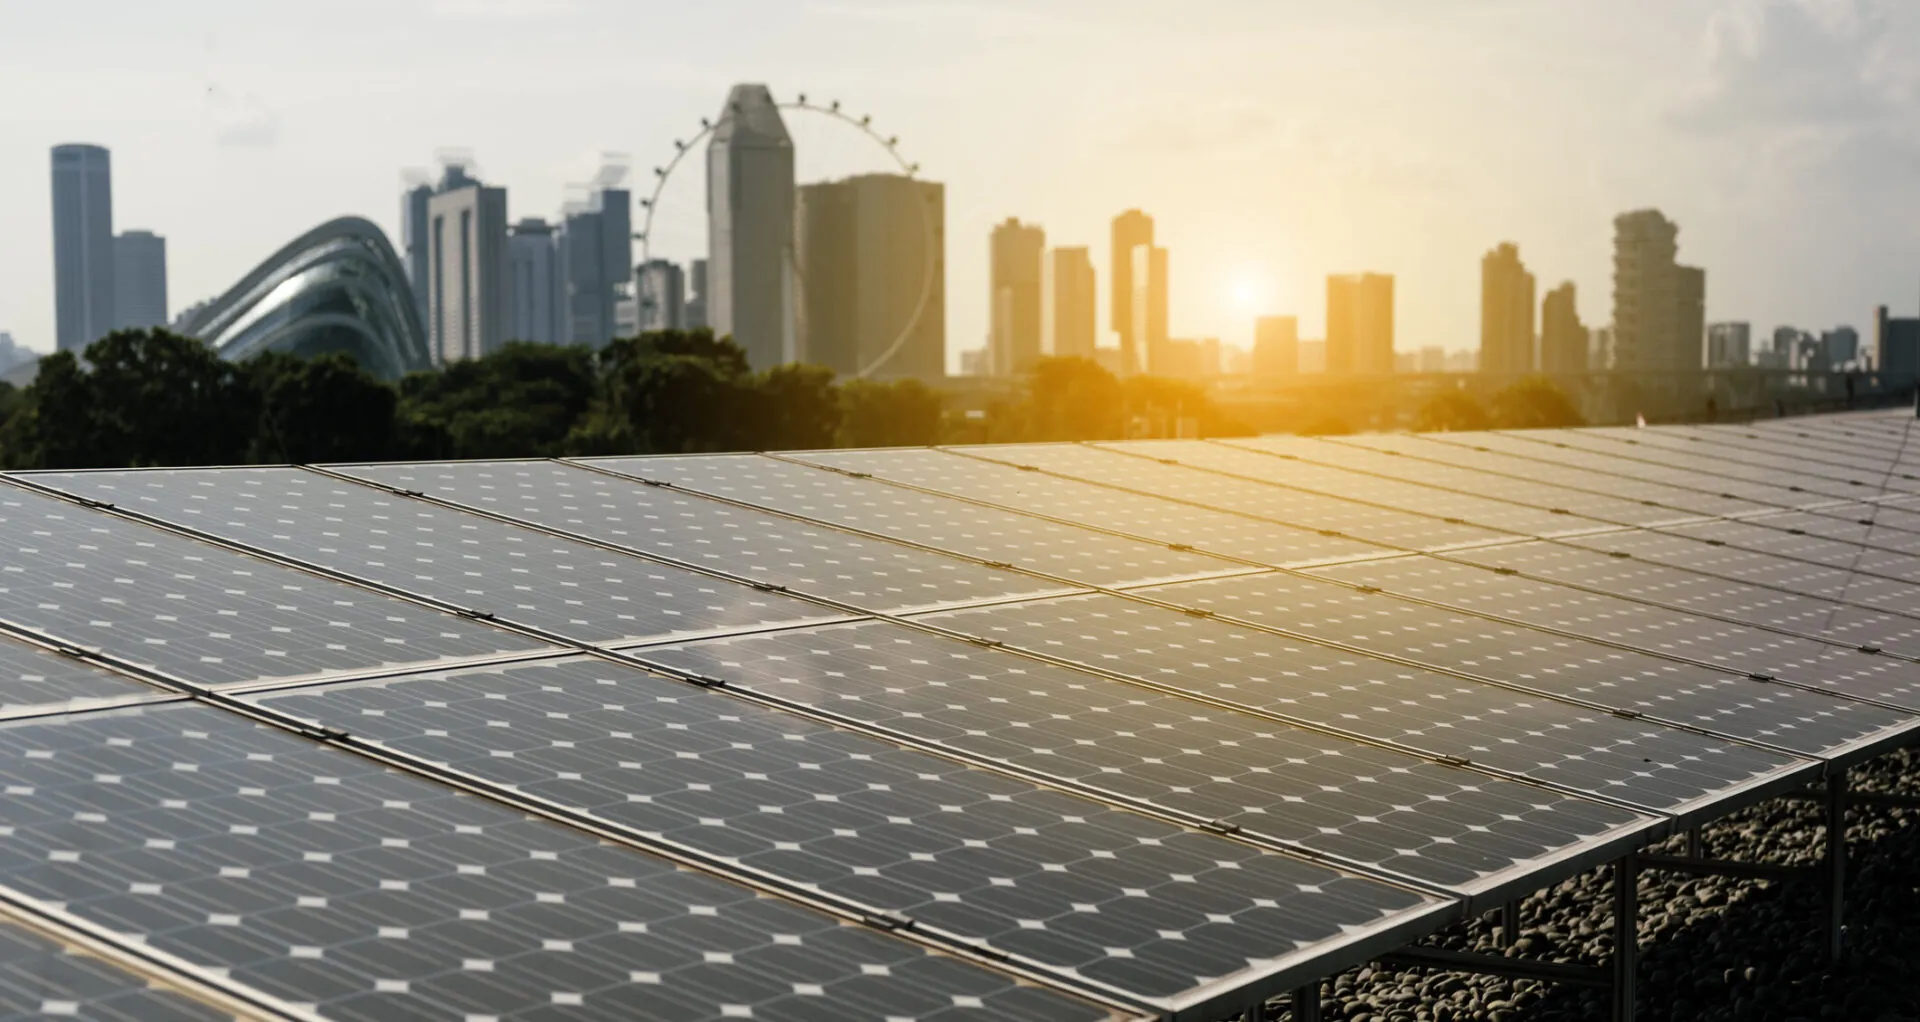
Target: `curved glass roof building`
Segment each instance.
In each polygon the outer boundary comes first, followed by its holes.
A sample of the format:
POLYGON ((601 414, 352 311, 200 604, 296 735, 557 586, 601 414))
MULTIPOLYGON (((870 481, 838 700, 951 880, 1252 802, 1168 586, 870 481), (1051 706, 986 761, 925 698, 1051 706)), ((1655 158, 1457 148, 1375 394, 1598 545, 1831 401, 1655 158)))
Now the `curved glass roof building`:
POLYGON ((433 367, 430 350, 404 267, 381 229, 366 219, 348 216, 325 222, 283 247, 224 294, 193 314, 182 326, 183 332, 207 342, 226 359, 240 361, 267 350, 307 357, 338 350, 350 354, 369 372, 386 380, 433 367))

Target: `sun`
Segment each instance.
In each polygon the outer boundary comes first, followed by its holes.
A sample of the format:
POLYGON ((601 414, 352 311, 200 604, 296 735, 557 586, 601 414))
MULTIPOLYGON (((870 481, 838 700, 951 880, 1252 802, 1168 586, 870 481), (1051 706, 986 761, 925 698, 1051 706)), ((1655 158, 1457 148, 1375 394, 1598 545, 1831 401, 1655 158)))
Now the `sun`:
POLYGON ((1252 311, 1257 309, 1263 298, 1262 289, 1257 277, 1249 271, 1236 276, 1230 284, 1229 292, 1236 307, 1243 311, 1252 311))

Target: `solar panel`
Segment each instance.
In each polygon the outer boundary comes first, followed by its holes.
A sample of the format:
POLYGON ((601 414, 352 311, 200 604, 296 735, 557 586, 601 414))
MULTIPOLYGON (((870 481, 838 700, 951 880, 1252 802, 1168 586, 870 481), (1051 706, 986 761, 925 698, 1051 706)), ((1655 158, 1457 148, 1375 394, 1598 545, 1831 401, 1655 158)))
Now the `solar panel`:
POLYGON ((1822 528, 1822 532, 1851 532, 1851 538, 1842 539, 1818 534, 1804 528, 1788 530, 1764 518, 1714 521, 1665 527, 1660 531, 1701 541, 1731 544, 1742 549, 1826 565, 1849 573, 1860 572, 1910 581, 1920 581, 1920 555, 1902 553, 1882 547, 1865 545, 1867 527, 1844 521, 1833 521, 1831 528, 1822 528))
POLYGON ((1847 444, 1824 445, 1803 443, 1799 441, 1749 437, 1743 433, 1725 429, 1699 429, 1673 425, 1659 430, 1659 439, 1665 442, 1687 442, 1694 449, 1709 452, 1732 452, 1743 460, 1794 471, 1806 467, 1836 478, 1858 478, 1878 488, 1912 492, 1912 487, 1894 484, 1913 481, 1902 477, 1898 458, 1880 456, 1847 444), (1877 478, 1890 474, 1892 478, 1877 478))
POLYGON ((825 523, 1037 571, 1091 585, 1115 586, 1237 573, 1250 569, 1231 561, 1102 534, 778 460, 750 455, 718 455, 657 458, 591 459, 587 463, 644 478, 655 479, 825 523))
POLYGON ((207 684, 334 673, 485 657, 548 648, 540 642, 27 491, 0 488, 0 545, 8 558, 0 582, 0 619, 39 630, 62 640, 207 684))
POLYGON ((105 671, 82 660, 25 642, 0 637, 0 719, 73 710, 95 705, 162 698, 162 691, 105 671))
POLYGON ((1715 669, 1487 619, 1311 578, 1271 572, 1263 575, 1171 585, 1141 591, 1141 595, 1516 684, 1543 691, 1633 711, 1812 756, 1832 757, 1878 746, 1917 721, 1915 715, 1784 686, 1760 684, 1733 670, 1715 669))
POLYGON ((837 618, 843 614, 787 596, 614 552, 297 469, 268 468, 96 472, 33 476, 35 481, 98 500, 103 500, 260 549, 588 642, 613 642, 746 629, 837 618))
POLYGON ((572 808, 633 832, 658 836, 841 900, 883 911, 1151 1001, 1203 996, 1214 981, 1284 959, 1297 950, 1430 915, 1445 903, 1295 858, 808 721, 786 713, 601 661, 582 660, 343 685, 255 698, 271 707, 314 722, 352 728, 359 737, 572 808))
POLYGON ((1314 573, 1479 613, 1488 614, 1659 654, 1679 657, 1741 673, 1766 676, 1920 710, 1920 674, 1912 663, 1813 640, 1697 616, 1626 599, 1517 576, 1502 576, 1476 566, 1424 557, 1409 557, 1318 569, 1314 573))
POLYGON ((277 997, 344 1019, 499 1017, 842 1017, 1103 1018, 1106 1009, 1017 983, 1013 978, 651 856, 603 842, 214 709, 176 706, 72 715, 60 722, 0 726, 0 771, 10 794, 1 804, 0 884, 277 997))
POLYGON ((1775 511, 1753 521, 1788 533, 1799 532, 1885 550, 1920 555, 1920 516, 1885 504, 1842 504, 1810 511, 1775 511))
POLYGON ((551 461, 350 466, 341 471, 390 486, 423 491, 434 496, 565 531, 876 610, 898 611, 1063 591, 1061 586, 1031 577, 1005 573, 964 560, 840 531, 551 461))
POLYGON ((939 614, 932 621, 1099 668, 1138 676, 1439 756, 1447 756, 1659 811, 1679 811, 1731 789, 1786 777, 1813 764, 1765 751, 1384 661, 1110 596, 1086 596, 939 614))
POLYGON ((1440 549, 1463 543, 1499 540, 1505 534, 1218 473, 1169 462, 1179 457, 1179 446, 1199 441, 1150 441, 1115 449, 1089 444, 1042 444, 953 448, 967 454, 1008 464, 1027 464, 1083 480, 1148 492, 1318 530, 1330 530, 1373 543, 1409 549, 1440 549))
POLYGON ((1566 429, 1549 434, 1555 442, 1577 449, 1653 461, 1681 471, 1698 473, 1709 478, 1720 477, 1750 481, 1826 498, 1855 499, 1878 492, 1858 480, 1828 477, 1818 473, 1786 469, 1748 462, 1730 453, 1717 454, 1698 444, 1681 447, 1678 441, 1669 442, 1650 436, 1610 436, 1603 433, 1566 429))
POLYGON ((1426 882, 1483 894, 1512 879, 1514 862, 1542 865, 1592 846, 1629 839, 1646 821, 1632 812, 1351 741, 897 625, 873 623, 714 640, 643 651, 646 658, 762 694, 850 717, 966 753, 1085 785, 1426 882))
POLYGON ((1589 440, 1576 446, 1571 430, 1517 432, 1512 434, 1485 432, 1468 434, 1474 446, 1535 461, 1545 461, 1605 474, 1609 478, 1653 480, 1668 485, 1786 508, 1808 507, 1832 501, 1833 496, 1746 478, 1680 467, 1655 459, 1636 459, 1632 447, 1589 440))
POLYGON ((83 1017, 100 1022, 212 1022, 235 1019, 237 1015, 180 990, 157 984, 148 976, 0 917, 0 1021, 15 1022, 60 1017, 83 1017))
POLYGON ((1209 551, 1270 564, 1308 564, 1377 554, 1381 548, 1368 543, 1236 514, 1226 513, 1052 475, 1023 471, 1008 465, 932 450, 886 450, 808 453, 796 458, 993 504, 1170 544, 1202 546, 1209 551))

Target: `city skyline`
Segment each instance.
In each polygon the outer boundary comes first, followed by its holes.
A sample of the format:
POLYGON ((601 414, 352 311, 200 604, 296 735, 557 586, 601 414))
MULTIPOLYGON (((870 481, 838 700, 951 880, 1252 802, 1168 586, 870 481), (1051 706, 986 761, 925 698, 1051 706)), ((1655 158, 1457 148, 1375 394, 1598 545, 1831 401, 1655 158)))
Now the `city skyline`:
MULTIPOLYGON (((695 128, 730 81, 768 81, 783 91, 840 96, 896 129, 928 174, 949 184, 949 289, 957 296, 986 292, 986 229, 1014 211, 1090 248, 1095 267, 1107 268, 1106 220, 1129 206, 1152 210, 1182 263, 1173 285, 1174 333, 1248 345, 1255 316, 1298 309, 1303 337, 1324 332, 1314 298, 1327 274, 1365 265, 1398 277, 1402 347, 1471 348, 1478 331, 1474 256, 1503 236, 1521 241, 1532 263, 1577 283, 1597 324, 1609 273, 1606 225, 1619 210, 1655 205, 1689 228, 1689 260, 1714 270, 1707 317, 1769 323, 1865 323, 1876 304, 1912 309, 1917 244, 1881 228, 1910 210, 1888 157, 1914 99, 1881 59, 1920 38, 1920 12, 1843 4, 1647 3, 1625 18, 1614 4, 1570 3, 1546 12, 1481 1, 1452 16, 1417 4, 1377 2, 1308 15, 1235 2, 1179 19, 1143 4, 983 7, 1006 16, 963 16, 938 5, 759 7, 755 18, 689 9, 654 18, 589 1, 442 0, 362 11, 381 30, 343 45, 359 0, 334 13, 202 9, 189 1, 161 16, 129 4, 118 17, 33 9, 17 13, 0 48, 18 81, 61 81, 55 100, 10 116, 23 155, 0 170, 0 326, 40 351, 52 347, 51 240, 42 153, 59 142, 93 140, 116 150, 118 219, 167 235, 176 303, 212 296, 289 237, 338 213, 362 213, 400 239, 394 170, 447 143, 486 154, 485 175, 528 195, 554 196, 591 173, 602 150, 629 151, 643 174, 695 128), (635 62, 618 51, 638 21, 648 38, 739 39, 701 59, 635 62), (364 85, 346 98, 318 87, 312 54, 343 53, 364 85), (470 73, 504 27, 515 36, 515 85, 470 73), (984 46, 1010 73, 957 91, 940 86, 944 73, 978 59, 984 46), (1360 73, 1326 57, 1363 32, 1391 74, 1360 73), (1111 71, 1040 58, 1067 38, 1118 56, 1111 71), (1514 155, 1497 174, 1478 171, 1452 141, 1473 136, 1514 155), (1118 71, 1146 60, 1180 73, 1135 83, 1118 71), (1240 59, 1281 42, 1296 57, 1277 63, 1240 59), (1487 82, 1519 78, 1540 86, 1488 95, 1487 82), (312 41, 298 53, 260 43, 292 35, 312 41), (1263 300, 1244 308, 1233 295, 1246 282, 1263 300), (79 62, 99 70, 80 83, 63 71, 79 62), (1854 115, 1820 120, 1808 112, 1837 108, 1854 115)), ((987 311, 971 300, 951 303, 947 346, 955 352, 985 339, 987 311)), ((695 252, 657 251, 684 264, 695 252)))

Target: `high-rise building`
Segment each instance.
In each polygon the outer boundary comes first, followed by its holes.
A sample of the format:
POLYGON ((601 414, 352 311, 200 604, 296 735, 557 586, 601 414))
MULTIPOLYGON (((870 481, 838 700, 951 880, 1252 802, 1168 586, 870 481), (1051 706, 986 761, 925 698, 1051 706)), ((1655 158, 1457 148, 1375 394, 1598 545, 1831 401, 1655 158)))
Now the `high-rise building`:
POLYGON ((115 328, 114 237, 112 220, 110 152, 104 147, 71 143, 54 147, 51 151, 56 331, 57 350, 78 352, 115 328))
POLYGON ((1702 365, 1704 322, 1705 270, 1676 264, 1678 227, 1656 210, 1648 209, 1622 214, 1615 219, 1613 321, 1614 369, 1647 372, 1698 371, 1702 365))
POLYGON ((598 349, 620 333, 616 311, 620 302, 632 295, 633 264, 630 192, 623 188, 605 186, 594 189, 586 200, 565 212, 557 237, 562 294, 565 306, 566 342, 598 349))
POLYGON ((402 196, 402 255, 409 282, 415 295, 418 314, 423 325, 429 322, 431 281, 431 254, 429 204, 436 190, 431 184, 423 182, 407 190, 402 196))
POLYGON ((685 328, 691 330, 708 328, 711 324, 708 312, 708 286, 707 259, 701 258, 690 261, 688 277, 688 291, 685 307, 685 328))
POLYGON ((1920 318, 1900 318, 1890 317, 1887 306, 1876 307, 1874 364, 1884 376, 1897 383, 1909 381, 1920 375, 1920 318))
POLYGON ((1135 364, 1135 370, 1160 375, 1172 375, 1177 369, 1181 359, 1169 350, 1169 258, 1167 248, 1149 245, 1134 247, 1130 276, 1133 292, 1133 322, 1130 333, 1136 355, 1145 360, 1135 364))
POLYGON ((1536 291, 1535 278, 1525 267, 1514 244, 1503 243, 1483 256, 1482 271, 1480 366, 1482 372, 1500 375, 1524 375, 1535 369, 1534 303, 1536 291))
POLYGON ((1548 374, 1569 374, 1586 372, 1589 365, 1590 337, 1577 312, 1576 289, 1574 283, 1568 280, 1549 291, 1542 302, 1540 350, 1540 370, 1548 374))
POLYGON ((1712 324, 1707 328, 1707 364, 1709 368, 1747 367, 1751 361, 1750 343, 1751 337, 1750 324, 1745 322, 1724 322, 1712 324))
POLYGON ((638 331, 682 330, 688 328, 688 313, 690 306, 686 293, 685 273, 680 266, 668 260, 654 258, 637 267, 638 317, 638 331))
POLYGON ((800 187, 796 202, 796 241, 800 286, 800 355, 806 362, 825 366, 844 376, 935 379, 945 375, 944 186, 898 174, 868 174, 800 187))
POLYGON ((1311 339, 1304 339, 1299 342, 1298 351, 1299 372, 1303 373, 1322 374, 1327 371, 1327 346, 1325 340, 1311 339))
POLYGON ((1111 227, 1111 319, 1113 332, 1118 336, 1119 355, 1123 374, 1138 372, 1146 365, 1141 343, 1134 335, 1134 252, 1135 248, 1152 246, 1154 239, 1154 223, 1151 217, 1139 210, 1131 209, 1114 218, 1111 227))
POLYGON ((1858 359, 1860 347, 1858 331, 1849 326, 1841 326, 1829 331, 1823 331, 1820 337, 1820 351, 1829 371, 1837 371, 1850 366, 1858 359))
POLYGON ((1010 218, 994 228, 991 237, 990 290, 991 313, 990 349, 993 371, 1002 376, 1025 373, 1040 358, 1043 317, 1042 282, 1045 235, 1042 228, 1010 218))
POLYGON ((541 218, 524 218, 513 227, 507 243, 510 324, 505 339, 560 345, 568 340, 554 225, 541 218))
POLYGON ((168 324, 167 272, 165 239, 149 231, 131 230, 117 235, 114 240, 115 329, 141 329, 163 327, 168 324))
POLYGON ((1055 247, 1051 264, 1053 305, 1053 355, 1063 357, 1093 358, 1096 344, 1096 290, 1095 273, 1087 247, 1055 247))
POLYGON ((508 268, 507 197, 505 188, 484 186, 455 168, 449 168, 447 185, 433 195, 428 202, 430 259, 427 330, 435 360, 441 363, 481 357, 498 349, 509 337, 511 302, 508 268))
POLYGON ((795 193, 794 145, 768 89, 763 85, 734 85, 708 146, 707 200, 709 223, 708 288, 701 288, 712 330, 737 342, 756 369, 794 361, 798 354, 793 240, 795 193))
POLYGON ((1354 275, 1336 275, 1328 277, 1326 355, 1326 373, 1365 375, 1391 373, 1394 366, 1394 279, 1391 275, 1365 273, 1354 275))
POLYGON ((1296 316, 1267 316, 1256 319, 1253 359, 1253 371, 1256 376, 1271 379, 1291 377, 1299 371, 1299 343, 1296 316))
POLYGON ((16 367, 33 361, 36 357, 33 352, 16 343, 8 331, 0 330, 0 375, 16 367))

